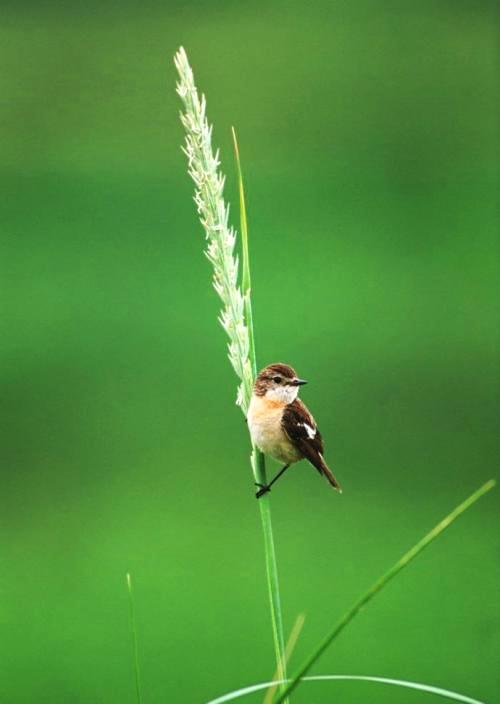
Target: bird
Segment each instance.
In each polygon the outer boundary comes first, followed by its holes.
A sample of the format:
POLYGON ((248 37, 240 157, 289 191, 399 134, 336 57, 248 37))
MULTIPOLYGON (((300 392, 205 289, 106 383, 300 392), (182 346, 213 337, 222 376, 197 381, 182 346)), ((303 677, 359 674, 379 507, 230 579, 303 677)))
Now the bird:
POLYGON ((247 415, 247 422, 252 442, 264 453, 286 464, 268 484, 255 483, 260 489, 255 493, 258 499, 270 491, 274 484, 292 464, 306 458, 318 471, 339 492, 343 492, 340 485, 326 463, 323 456, 324 450, 322 437, 312 415, 306 406, 298 397, 299 387, 308 382, 299 378, 291 366, 281 363, 275 363, 267 366, 260 371, 255 380, 247 415))

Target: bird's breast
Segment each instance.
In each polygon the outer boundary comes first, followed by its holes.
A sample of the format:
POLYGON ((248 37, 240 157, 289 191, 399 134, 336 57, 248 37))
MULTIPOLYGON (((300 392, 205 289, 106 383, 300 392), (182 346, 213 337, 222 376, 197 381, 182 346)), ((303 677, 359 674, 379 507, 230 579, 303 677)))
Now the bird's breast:
POLYGON ((283 462, 290 463, 298 461, 300 454, 283 431, 282 424, 282 418, 285 404, 280 402, 253 395, 250 404, 247 417, 249 430, 254 444, 263 452, 283 462))

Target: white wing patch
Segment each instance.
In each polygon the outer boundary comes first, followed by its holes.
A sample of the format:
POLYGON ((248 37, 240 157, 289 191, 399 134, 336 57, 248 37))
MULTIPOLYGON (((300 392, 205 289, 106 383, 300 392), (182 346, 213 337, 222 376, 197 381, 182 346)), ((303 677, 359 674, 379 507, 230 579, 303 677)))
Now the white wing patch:
POLYGON ((309 439, 314 439, 315 435, 316 437, 317 430, 315 427, 311 427, 310 425, 304 422, 305 423, 301 423, 297 424, 300 425, 304 427, 307 433, 309 439))

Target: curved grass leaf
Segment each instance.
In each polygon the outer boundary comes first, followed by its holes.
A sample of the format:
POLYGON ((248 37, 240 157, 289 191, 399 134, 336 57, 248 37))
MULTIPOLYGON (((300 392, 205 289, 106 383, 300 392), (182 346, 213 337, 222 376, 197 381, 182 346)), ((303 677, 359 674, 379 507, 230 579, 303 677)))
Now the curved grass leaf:
MULTIPOLYGON (((372 676, 340 675, 318 675, 316 676, 308 676, 301 679, 302 682, 332 681, 363 681, 395 686, 412 689, 442 697, 451 701, 459 702, 463 704, 486 704, 481 701, 453 691, 421 683, 396 679, 372 676)), ((277 683, 267 682, 248 686, 221 696, 205 704, 222 704, 265 689, 277 683)))

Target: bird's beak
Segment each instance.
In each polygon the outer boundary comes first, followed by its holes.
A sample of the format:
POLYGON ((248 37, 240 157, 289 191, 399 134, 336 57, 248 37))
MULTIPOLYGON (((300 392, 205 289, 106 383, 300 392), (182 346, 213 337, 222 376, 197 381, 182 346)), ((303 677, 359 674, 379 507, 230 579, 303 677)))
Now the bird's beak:
POLYGON ((294 378, 290 383, 294 386, 299 386, 304 385, 308 383, 306 380, 298 379, 300 378, 294 378))

